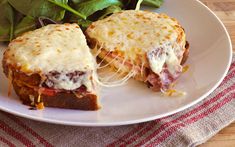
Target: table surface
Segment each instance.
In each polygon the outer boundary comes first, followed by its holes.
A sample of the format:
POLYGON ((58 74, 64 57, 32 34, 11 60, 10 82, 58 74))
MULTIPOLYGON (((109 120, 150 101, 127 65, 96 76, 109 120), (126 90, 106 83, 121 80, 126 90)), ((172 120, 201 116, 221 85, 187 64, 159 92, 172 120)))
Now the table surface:
MULTIPOLYGON (((235 0, 200 0, 205 4, 217 14, 217 15, 223 22, 227 28, 230 34, 232 40, 233 46, 233 50, 235 53, 235 0)), ((229 146, 235 146, 235 122, 232 123, 232 124, 220 131, 220 132, 205 143, 199 147, 204 147, 229 146)))

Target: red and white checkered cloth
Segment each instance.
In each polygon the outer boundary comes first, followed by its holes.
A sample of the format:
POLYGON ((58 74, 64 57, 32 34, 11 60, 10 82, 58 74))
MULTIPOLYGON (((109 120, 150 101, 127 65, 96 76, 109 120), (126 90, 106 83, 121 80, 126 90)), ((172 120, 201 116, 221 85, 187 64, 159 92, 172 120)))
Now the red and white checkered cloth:
POLYGON ((214 135, 220 130, 228 125, 235 120, 235 54, 228 74, 220 86, 203 101, 192 107, 184 111, 164 118, 149 122, 140 124, 116 127, 98 127, 94 128, 86 127, 77 127, 57 125, 38 122, 22 118, 20 118, 4 112, 0 112, 0 146, 64 146, 84 146, 88 147, 101 146, 143 146, 141 145, 148 146, 195 146, 204 142, 214 135))

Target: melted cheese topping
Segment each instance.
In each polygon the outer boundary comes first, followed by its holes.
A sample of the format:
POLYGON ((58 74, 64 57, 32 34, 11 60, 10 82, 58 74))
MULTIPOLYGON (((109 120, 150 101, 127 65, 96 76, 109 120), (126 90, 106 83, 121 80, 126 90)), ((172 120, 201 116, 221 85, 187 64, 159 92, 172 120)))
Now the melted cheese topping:
POLYGON ((156 74, 160 74, 164 67, 165 64, 171 74, 178 73, 181 69, 180 63, 182 59, 185 48, 186 41, 185 36, 184 30, 179 24, 176 19, 170 17, 165 14, 159 14, 151 12, 129 10, 116 13, 105 19, 95 22, 87 29, 87 33, 89 37, 95 39, 105 50, 110 51, 116 51, 121 52, 125 57, 131 61, 135 61, 140 56, 144 57, 147 56, 147 61, 152 69, 156 74))
POLYGON ((82 79, 77 82, 72 82, 69 78, 65 76, 67 73, 71 73, 75 71, 90 72, 95 70, 95 61, 86 42, 85 36, 77 24, 52 24, 54 25, 49 25, 31 32, 26 33, 14 40, 10 43, 6 54, 8 55, 7 62, 9 64, 16 65, 21 68, 20 71, 27 73, 41 73, 42 75, 46 75, 52 71, 56 71, 61 73, 61 78, 54 80, 55 88, 57 88, 69 90, 73 90, 80 87, 82 83, 87 85, 88 90, 92 90, 91 85, 87 80, 91 77, 87 76, 84 76, 85 80, 82 79))

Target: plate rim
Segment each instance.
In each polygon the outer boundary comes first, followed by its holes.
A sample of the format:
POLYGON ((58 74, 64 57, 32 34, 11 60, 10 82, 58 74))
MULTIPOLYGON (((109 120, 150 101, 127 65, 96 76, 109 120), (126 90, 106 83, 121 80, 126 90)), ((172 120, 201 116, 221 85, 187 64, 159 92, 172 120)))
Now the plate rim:
POLYGON ((148 122, 154 120, 169 116, 182 111, 193 106, 194 105, 198 103, 204 99, 210 94, 220 85, 227 74, 231 65, 232 61, 232 59, 233 51, 231 38, 229 34, 227 29, 219 17, 207 6, 199 0, 196 0, 200 5, 208 10, 217 20, 223 28, 223 31, 224 29, 226 35, 229 42, 229 54, 230 54, 229 58, 229 62, 227 65, 226 69, 221 77, 213 87, 207 92, 201 96, 197 99, 193 101, 188 104, 181 107, 172 111, 159 115, 154 116, 140 119, 126 121, 108 122, 91 122, 93 123, 87 122, 80 122, 55 120, 41 117, 35 116, 26 115, 26 114, 10 110, 11 109, 5 108, 0 105, 0 110, 18 116, 32 120, 54 124, 64 125, 73 126, 77 126, 94 127, 98 127, 117 126, 128 125, 140 123, 144 122, 148 122))

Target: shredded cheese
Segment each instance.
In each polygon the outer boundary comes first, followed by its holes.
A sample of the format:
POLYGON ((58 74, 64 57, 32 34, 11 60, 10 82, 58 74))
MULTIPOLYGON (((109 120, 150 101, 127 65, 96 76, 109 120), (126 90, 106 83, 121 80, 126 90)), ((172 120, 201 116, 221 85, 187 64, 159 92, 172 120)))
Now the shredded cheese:
POLYGON ((182 73, 184 73, 188 71, 189 69, 189 65, 187 65, 183 67, 182 73))
POLYGON ((187 94, 184 92, 173 89, 168 89, 166 90, 162 90, 162 92, 165 96, 172 97, 184 96, 187 94))
POLYGON ((42 102, 35 104, 37 109, 40 110, 44 109, 44 103, 42 102))

